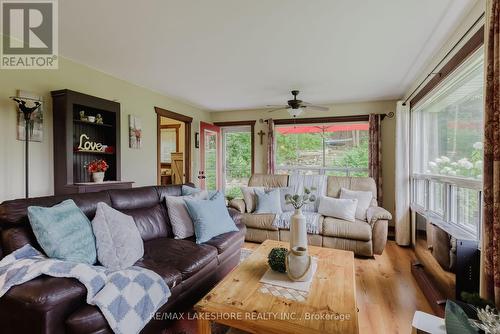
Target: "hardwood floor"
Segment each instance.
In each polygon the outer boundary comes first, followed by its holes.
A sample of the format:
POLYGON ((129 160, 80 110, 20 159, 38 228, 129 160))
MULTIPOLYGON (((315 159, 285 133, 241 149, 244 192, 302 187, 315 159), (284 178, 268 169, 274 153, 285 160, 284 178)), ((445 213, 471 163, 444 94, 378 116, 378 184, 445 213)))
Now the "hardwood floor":
MULTIPOLYGON (((403 334, 412 332, 411 323, 415 311, 419 310, 433 314, 432 310, 411 274, 410 265, 415 256, 411 249, 397 246, 393 241, 389 241, 382 255, 369 259, 355 258, 356 270, 356 284, 359 326, 359 333, 380 333, 387 334, 392 333, 403 334)), ((259 244, 245 243, 244 248, 255 249, 259 244)))

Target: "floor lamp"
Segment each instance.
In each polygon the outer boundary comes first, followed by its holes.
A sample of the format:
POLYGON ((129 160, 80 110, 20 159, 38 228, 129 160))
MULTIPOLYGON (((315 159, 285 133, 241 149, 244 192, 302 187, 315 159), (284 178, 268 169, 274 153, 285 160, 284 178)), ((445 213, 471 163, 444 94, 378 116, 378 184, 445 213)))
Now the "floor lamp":
POLYGON ((15 101, 18 105, 19 110, 23 113, 24 117, 25 125, 25 181, 25 197, 28 198, 29 196, 29 138, 30 134, 29 133, 29 125, 31 118, 32 113, 36 111, 42 104, 38 101, 34 101, 34 106, 30 107, 26 106, 26 100, 32 100, 34 99, 11 97, 11 99, 15 101))

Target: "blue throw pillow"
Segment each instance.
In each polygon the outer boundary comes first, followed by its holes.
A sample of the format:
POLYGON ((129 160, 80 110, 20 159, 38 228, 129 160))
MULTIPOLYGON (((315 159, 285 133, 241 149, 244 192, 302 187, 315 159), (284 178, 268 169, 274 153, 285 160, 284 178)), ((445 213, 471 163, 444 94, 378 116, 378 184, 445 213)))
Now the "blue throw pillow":
MULTIPOLYGON (((186 185, 182 185, 181 190, 181 195, 184 196, 188 196, 197 195, 205 191, 203 190, 186 185)), ((210 190, 206 192, 207 196, 209 199, 216 195, 218 192, 219 191, 210 190)))
POLYGON ((266 192, 262 190, 258 189, 255 190, 257 201, 255 213, 265 214, 263 213, 272 214, 282 214, 280 188, 276 188, 266 192))
POLYGON ((184 196, 190 196, 194 194, 200 193, 202 190, 198 188, 190 187, 192 186, 182 185, 181 190, 181 195, 184 196))
POLYGON ((208 241, 214 237, 227 232, 238 231, 238 229, 230 216, 226 207, 223 193, 217 192, 213 197, 207 200, 189 199, 184 199, 189 214, 193 222, 196 239, 196 243, 200 244, 208 241))
POLYGON ((76 205, 73 200, 66 200, 52 207, 44 207, 32 206, 28 207, 28 217, 33 231, 38 242, 47 255, 52 258, 82 263, 93 264, 96 262, 96 245, 90 221, 85 215, 76 205))

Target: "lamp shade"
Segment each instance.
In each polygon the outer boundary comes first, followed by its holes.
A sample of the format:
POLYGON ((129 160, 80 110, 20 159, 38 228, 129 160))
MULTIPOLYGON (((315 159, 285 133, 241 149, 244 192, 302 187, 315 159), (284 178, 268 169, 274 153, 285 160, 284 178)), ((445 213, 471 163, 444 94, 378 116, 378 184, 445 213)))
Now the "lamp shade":
POLYGON ((304 109, 305 108, 299 108, 295 109, 291 108, 289 109, 288 110, 288 111, 291 117, 295 117, 294 118, 299 116, 299 115, 303 113, 304 109))

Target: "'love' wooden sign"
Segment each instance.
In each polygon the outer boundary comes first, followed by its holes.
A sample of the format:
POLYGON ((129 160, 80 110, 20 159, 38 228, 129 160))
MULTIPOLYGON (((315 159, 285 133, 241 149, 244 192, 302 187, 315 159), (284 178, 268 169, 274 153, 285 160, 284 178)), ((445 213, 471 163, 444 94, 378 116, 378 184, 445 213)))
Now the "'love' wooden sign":
POLYGON ((102 152, 105 150, 105 149, 101 143, 93 142, 89 140, 90 138, 85 134, 80 135, 78 150, 81 151, 102 152))

